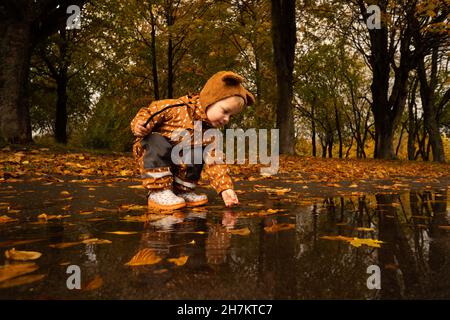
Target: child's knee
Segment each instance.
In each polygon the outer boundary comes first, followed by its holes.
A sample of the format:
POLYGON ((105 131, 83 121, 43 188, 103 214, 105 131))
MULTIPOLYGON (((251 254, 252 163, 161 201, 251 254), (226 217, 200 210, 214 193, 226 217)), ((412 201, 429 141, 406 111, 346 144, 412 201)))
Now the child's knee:
POLYGON ((144 169, 147 169, 163 167, 167 167, 172 165, 171 156, 172 146, 168 139, 157 133, 152 133, 143 139, 141 143, 144 150, 143 161, 143 165, 144 169))

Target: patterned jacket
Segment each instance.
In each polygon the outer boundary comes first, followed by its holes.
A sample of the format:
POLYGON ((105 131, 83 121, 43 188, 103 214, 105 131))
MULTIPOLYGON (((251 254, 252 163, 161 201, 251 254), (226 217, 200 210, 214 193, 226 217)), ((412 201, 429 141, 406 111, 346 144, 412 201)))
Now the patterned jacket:
MULTIPOLYGON (((201 121, 203 131, 211 127, 207 120, 205 108, 201 106, 198 95, 194 96, 187 95, 176 99, 172 99, 158 100, 153 102, 147 107, 141 108, 131 122, 131 129, 133 133, 137 138, 134 143, 133 148, 133 152, 136 159, 142 156, 144 151, 141 145, 143 137, 139 137, 134 131, 135 123, 139 120, 147 121, 151 115, 155 115, 146 127, 152 129, 152 132, 156 132, 170 140, 172 133, 176 130, 187 130, 192 136, 194 131, 194 121, 201 121), (171 105, 180 104, 186 104, 169 108, 163 111, 163 109, 171 105)), ((232 180, 229 174, 229 170, 226 164, 210 164, 204 163, 204 170, 208 177, 213 188, 219 193, 227 189, 233 189, 233 185, 232 180)), ((203 141, 204 145, 212 141, 203 141)), ((222 154, 223 162, 226 161, 222 154)), ((214 150, 211 156, 215 156, 214 150)))

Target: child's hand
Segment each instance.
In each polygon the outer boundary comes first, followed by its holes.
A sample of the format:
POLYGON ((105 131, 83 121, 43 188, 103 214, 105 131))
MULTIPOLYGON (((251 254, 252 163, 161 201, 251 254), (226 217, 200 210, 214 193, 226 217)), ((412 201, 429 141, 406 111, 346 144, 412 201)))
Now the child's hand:
POLYGON ((235 192, 231 189, 223 190, 221 194, 224 202, 227 207, 231 206, 235 204, 239 204, 239 201, 235 192))
POLYGON ((138 137, 143 137, 147 135, 151 132, 151 129, 143 126, 144 125, 146 121, 142 120, 137 120, 134 129, 135 135, 140 136, 138 137))

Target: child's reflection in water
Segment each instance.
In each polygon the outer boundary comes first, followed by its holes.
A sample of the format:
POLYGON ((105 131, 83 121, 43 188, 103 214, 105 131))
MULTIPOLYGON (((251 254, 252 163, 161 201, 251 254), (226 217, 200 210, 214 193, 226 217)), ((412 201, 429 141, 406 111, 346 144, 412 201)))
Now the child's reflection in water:
POLYGON ((230 210, 225 210, 223 216, 221 224, 215 223, 207 223, 208 227, 208 236, 206 240, 206 251, 207 263, 211 265, 219 265, 225 263, 227 258, 228 249, 230 248, 231 240, 231 234, 227 231, 234 227, 236 223, 237 219, 237 215, 230 210))

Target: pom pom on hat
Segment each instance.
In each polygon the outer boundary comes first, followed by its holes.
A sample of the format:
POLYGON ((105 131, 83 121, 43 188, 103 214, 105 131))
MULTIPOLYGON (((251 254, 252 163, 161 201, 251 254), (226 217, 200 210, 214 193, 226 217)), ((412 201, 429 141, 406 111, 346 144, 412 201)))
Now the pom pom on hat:
POLYGON ((243 87, 242 83, 245 79, 243 77, 233 72, 229 71, 220 71, 212 76, 206 83, 202 90, 201 90, 199 99, 202 106, 205 110, 209 106, 218 101, 231 96, 239 96, 243 98, 246 105, 249 106, 253 104, 255 100, 252 94, 248 90, 243 87))

